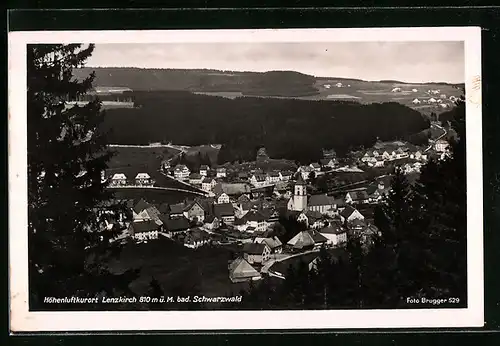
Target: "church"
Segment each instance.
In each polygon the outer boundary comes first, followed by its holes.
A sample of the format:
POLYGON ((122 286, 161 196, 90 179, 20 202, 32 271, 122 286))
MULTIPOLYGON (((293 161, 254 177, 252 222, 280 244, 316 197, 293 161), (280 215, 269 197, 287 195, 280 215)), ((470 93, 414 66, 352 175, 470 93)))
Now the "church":
POLYGON ((287 209, 291 211, 303 211, 307 210, 307 187, 305 182, 300 174, 294 186, 294 192, 289 201, 287 205, 287 209))

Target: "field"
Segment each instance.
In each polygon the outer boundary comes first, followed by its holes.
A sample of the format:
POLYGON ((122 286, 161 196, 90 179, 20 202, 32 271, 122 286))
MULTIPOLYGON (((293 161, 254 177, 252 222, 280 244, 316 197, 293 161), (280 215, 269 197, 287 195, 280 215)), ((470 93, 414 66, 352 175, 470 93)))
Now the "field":
MULTIPOLYGON (((193 294, 193 287, 196 287, 196 294, 210 296, 227 296, 238 295, 240 291, 245 285, 230 283, 228 271, 228 262, 231 258, 231 251, 223 248, 203 247, 195 250, 187 248, 164 237, 160 237, 160 239, 142 244, 127 244, 121 253, 119 258, 109 263, 110 270, 116 273, 120 273, 128 269, 140 268, 140 277, 131 283, 129 287, 138 295, 146 294, 153 276, 159 282, 166 295, 173 295, 179 292, 186 295, 193 294)), ((207 308, 217 309, 217 305, 211 303, 207 308)))
POLYGON ((125 200, 138 200, 143 198, 147 201, 158 205, 163 203, 172 204, 179 203, 187 199, 193 199, 196 195, 188 193, 176 191, 160 190, 151 189, 135 188, 115 188, 110 191, 112 191, 116 199, 125 200))
MULTIPOLYGON (((189 189, 189 187, 172 179, 167 178, 159 171, 162 160, 176 155, 179 151, 175 149, 162 147, 112 147, 111 150, 116 152, 108 164, 109 168, 105 171, 108 177, 116 173, 122 173, 126 175, 128 179, 133 179, 137 174, 142 172, 147 173, 156 181, 155 186, 185 189, 189 189)), ((193 188, 194 192, 198 190, 193 188)))

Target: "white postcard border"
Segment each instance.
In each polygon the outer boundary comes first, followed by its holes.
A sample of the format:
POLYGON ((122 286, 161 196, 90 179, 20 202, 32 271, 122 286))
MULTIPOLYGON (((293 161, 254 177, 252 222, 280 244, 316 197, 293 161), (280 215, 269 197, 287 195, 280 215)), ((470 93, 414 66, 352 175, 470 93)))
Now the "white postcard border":
POLYGON ((482 327, 484 322, 483 255, 483 227, 481 86, 473 82, 481 79, 481 29, 477 27, 422 27, 417 28, 272 29, 244 30, 95 31, 64 31, 10 32, 8 38, 9 71, 8 80, 9 106, 8 122, 9 188, 9 258, 11 331, 80 331, 177 330, 181 331, 202 330, 244 330, 368 328, 429 328, 452 327, 482 327), (229 42, 343 42, 392 41, 465 41, 467 160, 467 205, 468 309, 381 310, 221 311, 71 312, 30 312, 28 302, 27 192, 26 93, 26 43, 108 43, 229 42))

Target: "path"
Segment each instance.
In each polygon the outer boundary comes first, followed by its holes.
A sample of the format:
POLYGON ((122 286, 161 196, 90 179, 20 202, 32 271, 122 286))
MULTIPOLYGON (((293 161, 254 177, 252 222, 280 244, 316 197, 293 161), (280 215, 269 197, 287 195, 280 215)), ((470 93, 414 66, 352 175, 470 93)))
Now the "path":
MULTIPOLYGON (((436 142, 447 135, 447 130, 441 126, 436 124, 432 124, 431 126, 434 126, 442 130, 443 132, 440 136, 433 141, 434 144, 436 142)), ((429 147, 424 150, 424 152, 428 152, 433 146, 433 144, 432 143, 429 147)))

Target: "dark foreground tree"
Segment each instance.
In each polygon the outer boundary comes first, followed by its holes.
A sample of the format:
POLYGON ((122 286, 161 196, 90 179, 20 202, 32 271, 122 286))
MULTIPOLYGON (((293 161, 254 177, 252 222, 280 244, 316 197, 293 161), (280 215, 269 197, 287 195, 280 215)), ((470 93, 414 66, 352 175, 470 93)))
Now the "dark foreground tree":
POLYGON ((110 198, 101 175, 111 155, 106 150, 106 137, 97 130, 103 118, 100 102, 96 99, 82 106, 67 104, 67 100, 77 100, 91 89, 94 75, 77 81, 72 74, 73 68, 80 67, 90 56, 95 46, 82 47, 78 44, 63 45, 53 44, 49 45, 29 45, 27 50, 28 170, 28 189, 30 306, 36 310, 47 296, 80 296, 92 297, 104 291, 108 294, 127 288, 127 283, 116 279, 110 281, 107 271, 102 268, 103 259, 95 257, 108 255, 111 250, 108 241, 103 242, 103 234, 98 233, 99 216, 95 209, 96 205, 110 198), (94 258, 89 263, 89 256, 94 258))

